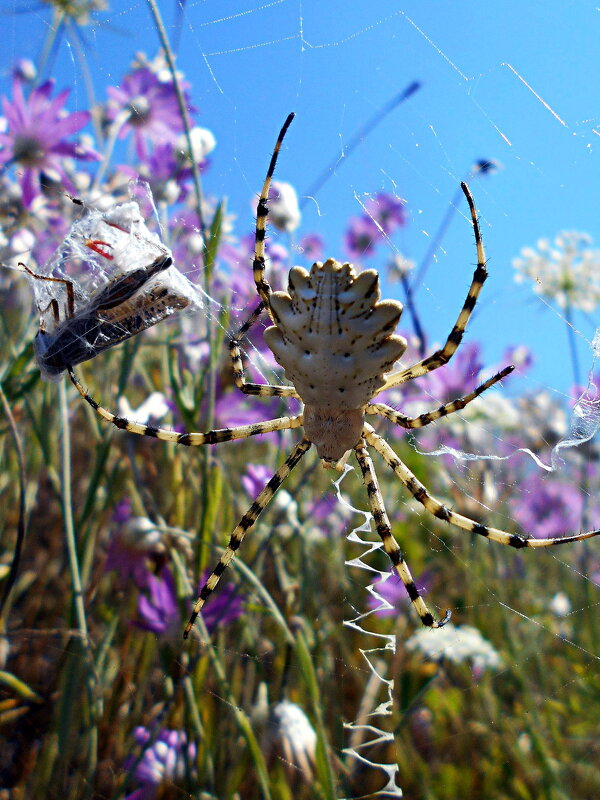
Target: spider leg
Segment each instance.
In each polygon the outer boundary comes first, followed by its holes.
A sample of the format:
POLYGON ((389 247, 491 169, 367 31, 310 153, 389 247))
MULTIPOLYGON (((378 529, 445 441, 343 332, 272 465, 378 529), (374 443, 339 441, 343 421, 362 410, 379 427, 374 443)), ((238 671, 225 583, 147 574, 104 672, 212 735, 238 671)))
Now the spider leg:
POLYGON ((383 438, 376 434, 371 425, 365 424, 364 436, 368 443, 376 449, 399 478, 416 500, 422 504, 427 511, 435 517, 468 532, 476 534, 495 542, 517 548, 539 548, 565 544, 591 538, 600 535, 600 530, 584 532, 570 536, 554 538, 528 538, 527 534, 522 535, 508 532, 484 525, 447 508, 438 500, 429 494, 424 486, 407 467, 383 438))
POLYGON ((84 400, 95 410, 97 414, 120 429, 136 434, 188 446, 198 446, 206 444, 214 444, 271 432, 301 427, 303 422, 303 416, 284 417, 242 426, 213 430, 205 433, 189 432, 179 433, 175 431, 150 426, 134 422, 113 413, 101 406, 85 390, 72 369, 68 367, 68 372, 71 380, 84 400))
POLYGON ((463 182, 461 187, 469 205, 474 231, 477 253, 477 264, 468 293, 456 322, 443 347, 419 362, 405 369, 390 375, 378 393, 432 371, 446 364, 452 357, 459 346, 482 287, 488 275, 486 267, 486 259, 475 204, 467 184, 463 182))
POLYGON ((474 389, 471 393, 441 406, 437 410, 424 413, 415 418, 408 417, 398 412, 393 408, 387 405, 379 403, 373 403, 368 405, 365 410, 365 414, 376 414, 384 417, 406 429, 422 428, 440 418, 461 410, 485 391, 511 373, 515 367, 511 365, 505 368, 474 389))
POLYGON ((268 214, 268 198, 270 185, 283 139, 295 115, 291 113, 287 118, 278 136, 257 206, 253 268, 253 274, 259 296, 267 309, 269 315, 273 320, 269 300, 271 289, 269 284, 265 279, 264 275, 265 269, 265 244, 266 226, 268 214))
POLYGON ((259 317, 266 306, 261 302, 231 339, 229 343, 229 350, 236 387, 246 394, 267 397, 293 397, 300 398, 293 386, 280 386, 265 384, 257 384, 246 382, 244 372, 240 343, 249 330, 259 317))
POLYGON ((215 568, 203 586, 184 631, 184 639, 188 638, 196 619, 208 597, 215 589, 221 576, 231 561, 242 542, 247 531, 252 528, 263 511, 272 500, 276 492, 311 446, 311 442, 304 437, 298 444, 282 465, 268 482, 239 522, 232 533, 227 547, 215 568))
POLYGON ((443 619, 436 621, 421 596, 417 588, 398 544, 392 533, 377 478, 364 438, 360 442, 354 448, 358 462, 362 472, 372 514, 385 551, 392 563, 396 573, 402 581, 413 604, 423 624, 428 627, 439 628, 446 624, 451 616, 448 610, 443 619))

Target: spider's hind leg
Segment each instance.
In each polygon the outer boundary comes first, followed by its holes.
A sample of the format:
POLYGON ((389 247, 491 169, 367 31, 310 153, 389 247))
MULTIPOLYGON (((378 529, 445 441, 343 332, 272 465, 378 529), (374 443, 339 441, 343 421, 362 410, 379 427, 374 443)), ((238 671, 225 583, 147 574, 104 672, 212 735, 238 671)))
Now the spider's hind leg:
POLYGON ((423 624, 428 627, 439 628, 446 624, 450 618, 450 610, 446 611, 445 616, 440 620, 436 620, 427 607, 417 588, 398 544, 392 533, 374 467, 363 438, 359 444, 355 446, 355 453, 362 472, 371 510, 378 533, 382 541, 384 550, 392 562, 395 572, 402 581, 413 604, 423 624))
POLYGON ((214 430, 202 433, 198 432, 179 432, 138 423, 117 415, 100 405, 85 389, 75 374, 72 368, 67 368, 70 378, 81 396, 94 410, 102 418, 121 430, 125 430, 131 433, 187 446, 198 446, 206 444, 215 444, 236 439, 242 439, 257 435, 300 427, 303 421, 303 416, 283 417, 242 426, 214 430))
POLYGON ((566 544, 593 538, 600 535, 600 530, 588 531, 568 536, 547 538, 538 538, 525 534, 513 533, 489 526, 451 510, 428 492, 426 488, 409 469, 382 437, 378 435, 370 425, 365 424, 364 435, 366 440, 383 458, 413 496, 432 516, 467 532, 516 549, 529 548, 542 548, 566 544))
POLYGON ((268 482, 239 522, 232 533, 227 547, 213 571, 202 588, 199 597, 194 606, 192 613, 184 631, 184 639, 188 638, 197 617, 206 601, 215 589, 223 573, 239 548, 248 530, 253 527, 261 514, 271 501, 276 492, 311 446, 311 442, 304 437, 298 444, 282 465, 268 482))

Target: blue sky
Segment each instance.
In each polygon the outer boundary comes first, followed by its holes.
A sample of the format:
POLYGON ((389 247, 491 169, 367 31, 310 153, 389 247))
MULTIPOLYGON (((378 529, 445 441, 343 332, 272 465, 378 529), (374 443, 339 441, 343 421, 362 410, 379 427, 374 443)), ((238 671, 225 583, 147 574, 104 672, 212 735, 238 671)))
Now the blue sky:
MULTIPOLYGON (((348 218, 361 212, 360 201, 380 190, 395 192, 408 202, 411 223, 392 240, 399 250, 419 263, 459 184, 477 158, 496 158, 503 166, 495 175, 470 181, 480 213, 490 275, 468 338, 482 342, 486 362, 496 364, 508 346, 527 343, 537 360, 533 374, 512 379, 513 391, 552 389, 565 392, 573 380, 564 320, 552 310, 543 308, 528 286, 514 283, 512 260, 523 247, 565 229, 586 231, 598 242, 600 119, 598 108, 598 51, 600 11, 586 0, 530 2, 384 2, 295 0, 216 2, 188 2, 180 18, 172 0, 159 3, 171 38, 180 38, 178 64, 191 85, 199 123, 214 131, 218 145, 204 183, 208 194, 228 197, 228 208, 238 215, 237 233, 245 233, 253 224, 249 200, 260 186, 277 131, 290 109, 297 112, 278 166, 278 178, 292 182, 301 195, 364 123, 406 85, 418 79, 421 90, 390 114, 336 170, 315 201, 307 203, 301 232, 319 231, 326 239, 328 256, 343 257, 342 236, 348 218)), ((49 66, 60 87, 73 86, 69 110, 88 106, 87 68, 98 99, 105 98, 105 86, 117 83, 137 50, 154 55, 159 41, 145 0, 115 1, 84 30, 84 59, 65 38, 49 66)), ((472 232, 463 200, 416 299, 430 341, 442 340, 451 328, 466 293, 475 260, 472 232)), ((48 6, 1 0, 3 32, 0 91, 7 91, 10 66, 17 57, 39 58, 45 38, 52 26, 48 6)), ((594 320, 577 317, 579 358, 584 372, 590 365, 594 320)), ((391 253, 382 247, 368 266, 381 266, 391 253)))

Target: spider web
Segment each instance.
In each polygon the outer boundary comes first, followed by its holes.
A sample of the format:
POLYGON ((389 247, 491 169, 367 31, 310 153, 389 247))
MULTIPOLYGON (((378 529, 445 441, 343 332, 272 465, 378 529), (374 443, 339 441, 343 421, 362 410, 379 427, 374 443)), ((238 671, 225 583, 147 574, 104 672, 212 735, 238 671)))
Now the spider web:
MULTIPOLYGON (((200 123, 213 131, 218 143, 202 183, 209 198, 226 197, 232 238, 252 233, 255 199, 277 131, 290 109, 297 113, 275 175, 295 185, 304 213, 299 231, 271 239, 287 246, 290 263, 305 263, 300 240, 303 233, 318 232, 325 240, 325 256, 345 257, 344 234, 351 218, 366 213, 379 192, 406 199, 409 221, 359 262, 381 272, 384 296, 407 300, 390 262, 414 261, 413 302, 429 353, 450 332, 465 296, 476 256, 467 209, 456 191, 460 180, 468 180, 478 206, 490 274, 466 333, 465 344, 477 342, 482 367, 504 367, 508 348, 528 348, 535 362, 522 358, 512 376, 498 390, 518 421, 512 428, 484 412, 458 415, 449 440, 416 436, 409 445, 439 476, 437 491, 454 502, 460 492, 470 504, 470 514, 495 510, 504 496, 520 493, 522 504, 535 501, 535 491, 510 473, 515 465, 531 464, 522 474, 555 478, 580 489, 586 496, 580 524, 590 528, 600 524, 595 501, 598 456, 593 444, 600 420, 595 371, 599 344, 597 310, 566 309, 514 279, 513 260, 543 237, 551 241, 564 229, 595 233, 598 203, 594 202, 600 130, 591 75, 598 60, 593 33, 600 12, 591 4, 566 5, 554 0, 541 7, 516 3, 442 5, 408 2, 391 12, 389 4, 278 0, 266 3, 159 3, 167 33, 192 92, 200 123), (544 408, 534 402, 541 397, 564 409, 564 420, 554 428, 542 429, 544 408), (536 422, 541 426, 536 447, 515 432, 536 422), (497 170, 472 169, 476 163, 497 162, 497 170), (557 69, 546 67, 551 53, 557 69)), ((560 549, 544 554, 560 583, 547 589, 539 603, 546 608, 563 585, 585 587, 587 600, 561 617, 548 615, 486 584, 486 573, 415 510, 398 488, 396 496, 386 495, 389 513, 414 520, 414 537, 424 537, 431 553, 440 552, 487 595, 478 610, 496 609, 507 627, 522 626, 568 662, 574 648, 585 654, 589 673, 597 670, 598 651, 590 641, 581 645, 568 622, 595 611, 599 599, 593 575, 600 570, 591 541, 585 566, 560 549)), ((134 47, 154 57, 159 42, 146 2, 117 0, 81 29, 63 30, 45 54, 60 87, 71 86, 70 110, 88 107, 89 86, 117 85, 133 59, 132 32, 137 36, 134 47)), ((52 25, 45 5, 25 13, 15 4, 6 15, 5 90, 13 60, 24 56, 39 61, 40 42, 52 25)), ((222 321, 224 311, 241 320, 248 301, 242 291, 224 305, 222 293, 205 289, 198 277, 201 258, 177 266, 198 284, 205 308, 200 314, 229 334, 235 323, 222 321)), ((365 582, 365 607, 347 609, 348 623, 369 631, 368 574, 352 567, 381 563, 369 543, 364 558, 353 554, 367 532, 347 521, 352 579, 365 582)), ((379 651, 365 632, 364 657, 382 683, 371 712, 387 710, 394 665, 388 639, 379 651)), ((263 360, 259 335, 244 349, 255 373, 270 383, 280 380, 271 363, 263 360)), ((438 386, 424 382, 418 413, 447 400, 438 386)), ((535 660, 531 652, 518 656, 495 677, 499 684, 511 670, 526 671, 535 660)), ((400 328, 414 340, 415 326, 407 307, 400 328)), ((427 599, 443 605, 446 583, 433 588, 427 599)), ((341 504, 361 495, 344 490, 350 477, 337 486, 341 504)), ((510 512, 498 511, 499 527, 514 530, 510 512)), ((184 329, 205 329, 191 314, 185 314, 184 329)), ((273 286, 280 289, 282 272, 270 267, 273 286)), ((382 767, 392 782, 395 767, 388 760, 382 767)), ((127 146, 116 143, 116 155, 127 158, 127 146)), ((401 650, 411 632, 402 630, 401 650)), ((381 791, 395 796, 391 783, 381 791)))

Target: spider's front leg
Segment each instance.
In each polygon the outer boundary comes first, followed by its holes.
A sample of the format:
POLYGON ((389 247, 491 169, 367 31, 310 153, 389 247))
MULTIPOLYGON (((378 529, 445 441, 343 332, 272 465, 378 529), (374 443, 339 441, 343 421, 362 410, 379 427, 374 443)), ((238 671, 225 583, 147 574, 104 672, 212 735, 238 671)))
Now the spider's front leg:
POLYGON ((475 306, 482 287, 488 276, 484 249, 475 204, 467 184, 463 182, 461 186, 469 206, 475 237, 477 253, 477 264, 469 290, 458 318, 443 347, 424 359, 410 367, 388 376, 385 384, 377 394, 390 388, 401 384, 439 368, 450 360, 460 345, 468 322, 475 306))
POLYGON ((371 510, 377 531, 382 541, 384 550, 390 559, 396 573, 402 581, 413 604, 423 624, 428 627, 437 628, 441 627, 449 621, 451 615, 448 609, 441 620, 435 620, 421 596, 398 544, 392 533, 375 471, 367 449, 365 439, 361 437, 361 442, 354 448, 358 462, 362 472, 371 510))
POLYGON ((265 384, 258 384, 246 382, 240 344, 250 329, 260 316, 265 307, 262 301, 232 337, 229 343, 229 351, 236 387, 246 394, 265 397, 293 397, 299 400, 299 395, 292 386, 280 386, 265 384))
POLYGON ((257 206, 253 266, 253 275, 259 297, 266 308, 272 321, 274 321, 270 307, 269 300, 271 289, 264 276, 265 270, 265 241, 268 212, 268 199, 270 187, 282 142, 295 115, 294 113, 290 113, 281 129, 277 139, 257 206))

